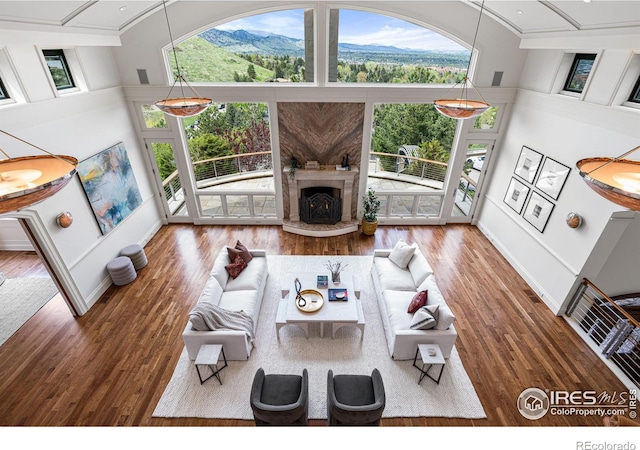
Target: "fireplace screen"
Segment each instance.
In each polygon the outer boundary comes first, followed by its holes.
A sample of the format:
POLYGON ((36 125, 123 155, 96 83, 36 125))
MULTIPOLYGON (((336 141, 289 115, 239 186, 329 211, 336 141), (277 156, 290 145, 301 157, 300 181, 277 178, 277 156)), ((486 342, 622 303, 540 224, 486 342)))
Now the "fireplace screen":
POLYGON ((341 220, 342 210, 342 201, 340 197, 340 190, 331 188, 307 188, 302 190, 300 197, 300 220, 308 224, 329 224, 333 225, 337 223, 341 220))

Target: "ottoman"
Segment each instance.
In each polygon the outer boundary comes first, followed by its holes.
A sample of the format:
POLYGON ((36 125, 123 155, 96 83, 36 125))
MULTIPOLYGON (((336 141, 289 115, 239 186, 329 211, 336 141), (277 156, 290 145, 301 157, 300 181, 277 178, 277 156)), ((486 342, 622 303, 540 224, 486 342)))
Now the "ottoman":
POLYGON ((141 245, 136 244, 132 244, 127 246, 120 251, 120 256, 128 257, 134 265, 136 271, 146 266, 148 262, 146 255, 141 245))
POLYGON ((137 273, 131 260, 127 257, 123 256, 119 256, 111 260, 107 265, 107 269, 111 277, 114 284, 118 286, 122 286, 130 283, 137 278, 137 273))

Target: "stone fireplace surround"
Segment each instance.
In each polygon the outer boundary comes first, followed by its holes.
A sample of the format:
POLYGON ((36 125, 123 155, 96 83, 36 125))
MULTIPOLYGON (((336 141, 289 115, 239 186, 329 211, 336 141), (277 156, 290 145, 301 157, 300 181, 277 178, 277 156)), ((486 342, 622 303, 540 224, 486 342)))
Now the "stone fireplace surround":
MULTIPOLYGON (((358 230, 358 222, 352 215, 352 202, 354 186, 354 182, 358 177, 359 171, 357 167, 351 166, 351 171, 336 170, 334 166, 321 166, 320 170, 297 169, 294 176, 293 180, 289 179, 289 220, 284 222, 283 229, 292 233, 318 237, 331 236, 350 233, 358 230), (335 225, 308 225, 300 221, 299 201, 301 190, 310 187, 327 187, 340 189, 342 201, 342 214, 341 221, 335 225)), ((289 177, 289 168, 283 171, 284 176, 289 177)))

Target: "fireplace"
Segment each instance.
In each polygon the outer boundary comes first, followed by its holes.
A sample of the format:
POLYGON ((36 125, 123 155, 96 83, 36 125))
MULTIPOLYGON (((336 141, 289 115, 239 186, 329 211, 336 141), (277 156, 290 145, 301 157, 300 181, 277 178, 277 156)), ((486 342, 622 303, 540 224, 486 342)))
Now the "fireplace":
POLYGON ((300 203, 299 207, 300 213, 300 220, 308 224, 327 224, 334 225, 341 220, 342 212, 342 200, 340 196, 340 189, 319 186, 321 187, 316 187, 302 188, 300 194, 300 203))

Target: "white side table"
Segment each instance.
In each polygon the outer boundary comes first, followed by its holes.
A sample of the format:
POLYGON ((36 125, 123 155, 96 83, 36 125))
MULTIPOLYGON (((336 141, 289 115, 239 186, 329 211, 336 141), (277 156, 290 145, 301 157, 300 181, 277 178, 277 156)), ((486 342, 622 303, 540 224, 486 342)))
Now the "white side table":
POLYGON ((201 383, 202 384, 214 376, 218 379, 219 383, 222 384, 219 372, 227 366, 227 362, 222 345, 218 344, 213 344, 211 345, 202 345, 199 350, 195 362, 196 369, 201 383), (208 377, 203 379, 199 366, 208 366, 212 373, 208 377), (224 363, 222 367, 218 368, 218 363, 221 353, 224 363))
POLYGON ((435 344, 418 344, 415 357, 414 356, 413 366, 419 369, 421 374, 418 383, 419 384, 425 376, 439 384, 446 362, 439 345, 435 344), (429 372, 434 365, 440 365, 440 371, 437 379, 430 375, 429 372), (422 368, 415 364, 419 353, 422 361, 422 368))

